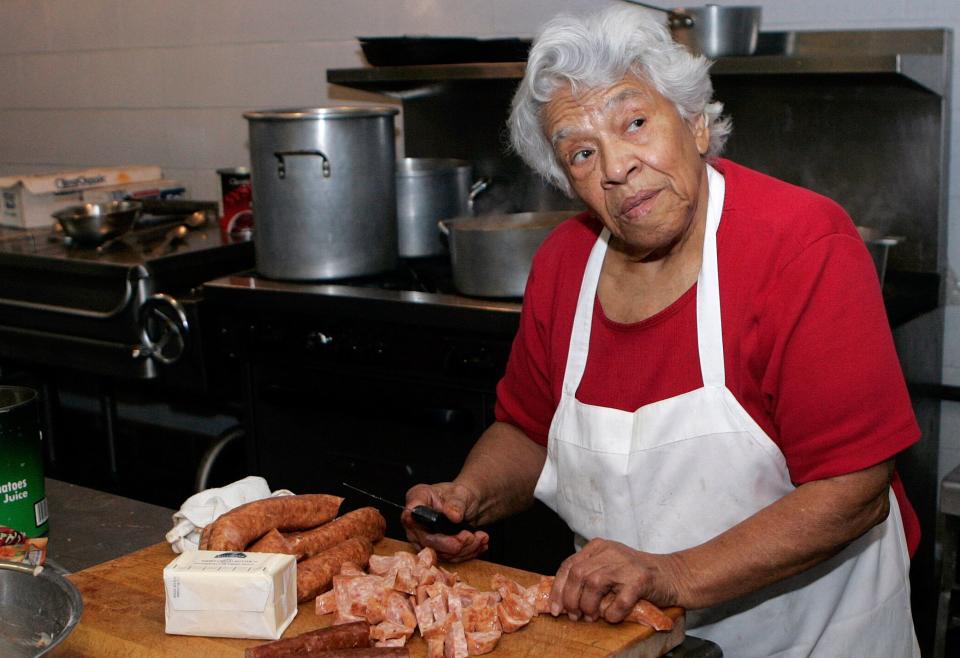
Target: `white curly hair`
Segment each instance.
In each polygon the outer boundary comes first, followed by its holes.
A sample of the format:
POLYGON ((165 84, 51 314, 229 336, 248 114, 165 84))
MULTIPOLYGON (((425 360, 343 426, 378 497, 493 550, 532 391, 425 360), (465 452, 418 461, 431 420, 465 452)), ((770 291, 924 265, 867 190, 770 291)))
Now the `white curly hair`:
POLYGON ((574 94, 581 88, 590 89, 610 85, 631 73, 650 83, 657 91, 676 106, 682 118, 690 123, 702 115, 710 131, 710 141, 706 158, 719 155, 732 128, 730 119, 721 115, 723 104, 713 99, 713 89, 709 74, 710 61, 699 55, 694 55, 673 40, 666 26, 656 21, 650 12, 631 7, 612 6, 604 10, 584 16, 562 14, 546 23, 532 45, 525 73, 513 100, 508 124, 512 148, 532 169, 569 196, 573 196, 573 191, 541 123, 541 111, 559 87, 569 85, 574 94))

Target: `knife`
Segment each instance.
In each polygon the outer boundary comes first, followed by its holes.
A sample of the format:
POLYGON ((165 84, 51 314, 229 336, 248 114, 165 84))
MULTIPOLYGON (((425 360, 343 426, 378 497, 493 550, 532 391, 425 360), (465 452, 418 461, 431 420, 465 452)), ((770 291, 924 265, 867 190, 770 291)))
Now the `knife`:
POLYGON ((441 512, 426 505, 421 505, 411 509, 392 501, 342 481, 343 486, 363 494, 369 497, 402 510, 409 509, 417 523, 433 534, 454 535, 465 529, 472 531, 473 527, 466 523, 454 523, 441 512))

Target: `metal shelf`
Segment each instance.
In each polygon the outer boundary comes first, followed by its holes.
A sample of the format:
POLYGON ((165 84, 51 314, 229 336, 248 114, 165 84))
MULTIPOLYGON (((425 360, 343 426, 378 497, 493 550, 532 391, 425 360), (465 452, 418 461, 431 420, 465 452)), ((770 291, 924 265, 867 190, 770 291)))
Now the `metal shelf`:
MULTIPOLYGON (((755 56, 719 58, 710 70, 713 75, 890 75, 902 77, 942 97, 948 88, 948 56, 952 34, 946 29, 916 30, 807 32, 763 32, 755 56)), ((405 66, 388 66, 327 70, 327 80, 331 83, 401 97, 434 93, 449 84, 490 80, 519 80, 523 75, 525 62, 490 63, 472 63, 405 66)))

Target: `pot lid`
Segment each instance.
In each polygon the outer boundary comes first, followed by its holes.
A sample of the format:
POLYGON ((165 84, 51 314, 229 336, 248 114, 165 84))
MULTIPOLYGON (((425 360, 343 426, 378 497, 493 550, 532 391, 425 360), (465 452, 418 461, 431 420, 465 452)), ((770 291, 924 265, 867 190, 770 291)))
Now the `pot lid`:
POLYGON ((324 107, 302 108, 292 108, 250 111, 243 114, 244 118, 253 121, 282 121, 369 118, 393 116, 400 112, 397 108, 385 106, 326 106, 324 107))

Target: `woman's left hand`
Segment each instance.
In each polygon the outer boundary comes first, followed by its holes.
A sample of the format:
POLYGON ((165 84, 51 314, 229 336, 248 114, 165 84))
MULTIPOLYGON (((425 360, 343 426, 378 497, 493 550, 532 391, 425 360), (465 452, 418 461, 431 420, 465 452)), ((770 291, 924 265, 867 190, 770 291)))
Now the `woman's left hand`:
POLYGON ((555 616, 565 611, 573 620, 582 617, 591 622, 601 618, 611 623, 621 622, 640 599, 646 599, 662 607, 675 604, 679 597, 676 588, 679 572, 676 558, 670 555, 660 555, 640 552, 618 542, 602 539, 593 539, 582 550, 566 559, 558 570, 550 596, 551 613, 555 616))

